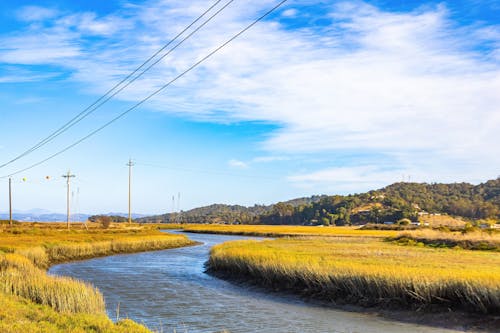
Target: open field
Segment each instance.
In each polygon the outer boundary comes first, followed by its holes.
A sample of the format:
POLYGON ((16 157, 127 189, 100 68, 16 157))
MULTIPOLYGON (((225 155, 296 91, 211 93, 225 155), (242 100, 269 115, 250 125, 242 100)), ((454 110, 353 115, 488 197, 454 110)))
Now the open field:
POLYGON ((430 229, 425 229, 421 230, 418 230, 403 232, 392 240, 401 245, 413 245, 422 246, 422 245, 439 248, 459 248, 473 250, 495 251, 500 253, 500 232, 493 230, 489 232, 479 231, 465 233, 461 232, 442 232, 430 229))
POLYGON ((500 314, 500 257, 497 252, 473 251, 458 249, 438 249, 421 246, 401 246, 385 241, 381 238, 349 235, 342 237, 313 237, 283 238, 261 241, 235 241, 216 246, 212 249, 208 267, 214 273, 229 277, 242 278, 258 284, 277 289, 282 289, 338 303, 356 304, 366 306, 407 308, 416 309, 425 308, 452 309, 489 314, 500 314))
POLYGON ((0 316, 0 332, 81 332, 90 330, 96 332, 149 332, 146 328, 127 320, 114 325, 106 316, 103 297, 97 289, 90 285, 70 278, 48 276, 45 271, 51 264, 113 254, 155 250, 191 245, 194 243, 182 235, 166 234, 158 231, 155 226, 123 225, 113 225, 108 229, 100 229, 95 224, 88 230, 73 226, 69 232, 63 224, 30 224, 18 224, 12 227, 4 226, 0 229, 0 302, 3 306, 1 311, 9 314, 0 316), (44 324, 38 326, 39 321, 44 324))
POLYGON ((400 233, 394 230, 362 230, 357 227, 323 227, 279 225, 281 226, 267 225, 220 225, 216 224, 202 225, 191 224, 182 226, 184 231, 188 232, 221 234, 240 235, 267 237, 283 237, 306 236, 324 236, 347 237, 373 237, 377 238, 390 237, 394 237, 400 233))
POLYGON ((359 227, 326 227, 304 226, 282 226, 260 225, 228 225, 210 224, 206 225, 189 224, 185 225, 175 225, 187 232, 239 235, 266 237, 300 237, 298 236, 344 237, 385 238, 391 240, 400 245, 408 245, 438 247, 446 247, 451 248, 455 247, 474 250, 485 250, 500 251, 500 232, 495 230, 483 231, 479 229, 471 232, 453 231, 446 232, 428 228, 420 228, 416 227, 406 230, 398 230, 393 226, 379 225, 382 229, 359 227))

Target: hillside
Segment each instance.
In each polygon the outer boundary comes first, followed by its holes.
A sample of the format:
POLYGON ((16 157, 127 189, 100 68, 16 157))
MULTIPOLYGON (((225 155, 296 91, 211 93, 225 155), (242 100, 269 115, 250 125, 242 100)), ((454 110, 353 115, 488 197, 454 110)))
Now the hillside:
MULTIPOLYGON (((161 223, 172 223, 176 222, 197 223, 205 223, 238 222, 244 224, 258 224, 261 216, 269 214, 273 211, 274 205, 256 205, 249 207, 238 205, 213 204, 211 205, 197 208, 187 211, 179 213, 170 213, 140 218, 134 221, 150 223, 152 222, 161 223)), ((324 196, 315 196, 303 198, 292 199, 284 203, 293 207, 319 202, 324 196)))
POLYGON ((166 214, 138 219, 137 222, 177 222, 200 223, 230 223, 253 224, 321 224, 327 225, 334 224, 339 225, 364 223, 368 222, 379 223, 386 221, 396 221, 405 217, 415 222, 421 217, 437 214, 444 214, 469 219, 500 219, 500 178, 477 185, 462 183, 445 184, 431 183, 395 183, 384 188, 354 195, 313 196, 309 198, 300 198, 267 206, 257 205, 250 207, 216 204, 191 210, 180 214, 166 214))

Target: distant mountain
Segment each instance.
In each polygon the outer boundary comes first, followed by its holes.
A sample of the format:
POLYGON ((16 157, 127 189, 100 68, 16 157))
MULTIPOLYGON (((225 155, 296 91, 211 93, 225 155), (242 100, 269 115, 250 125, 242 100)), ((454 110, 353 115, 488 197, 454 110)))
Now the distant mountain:
POLYGON ((247 207, 236 205, 217 204, 193 209, 185 212, 151 216, 137 219, 138 222, 165 222, 216 223, 268 224, 335 224, 339 225, 364 223, 368 222, 379 223, 386 221, 398 221, 404 217, 416 222, 420 216, 436 214, 446 214, 467 219, 500 219, 500 178, 477 185, 462 183, 443 184, 411 183, 400 182, 390 185, 384 188, 363 193, 345 196, 341 195, 318 195, 307 198, 299 198, 266 206, 258 205, 247 207))
MULTIPOLYGON (((18 212, 13 214, 13 219, 18 221, 25 222, 62 222, 67 220, 67 214, 51 213, 24 213, 18 212)), ((71 221, 86 221, 90 215, 87 214, 71 214, 71 221)), ((0 213, 0 220, 5 220, 9 219, 9 213, 0 213)))
MULTIPOLYGON (((67 220, 67 215, 59 213, 54 213, 47 210, 35 208, 25 211, 13 211, 13 219, 18 221, 25 222, 63 222, 67 220)), ((93 215, 89 214, 71 214, 71 221, 86 221, 93 215)), ((108 213, 106 214, 100 214, 102 215, 113 216, 117 216, 128 217, 128 213, 108 213)), ((0 213, 0 220, 5 220, 9 219, 9 213, 0 213)), ((133 219, 140 218, 147 215, 141 214, 131 214, 133 219)))

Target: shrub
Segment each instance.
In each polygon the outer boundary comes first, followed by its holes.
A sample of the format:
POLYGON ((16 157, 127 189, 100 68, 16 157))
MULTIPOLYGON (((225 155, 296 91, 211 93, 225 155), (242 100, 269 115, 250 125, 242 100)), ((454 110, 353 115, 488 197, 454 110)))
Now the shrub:
POLYGON ((108 229, 110 227, 111 223, 111 217, 107 216, 100 216, 98 220, 101 225, 103 229, 108 229))
POLYGON ((411 224, 411 220, 410 220, 407 218, 403 218, 397 221, 398 226, 399 225, 409 225, 411 224))

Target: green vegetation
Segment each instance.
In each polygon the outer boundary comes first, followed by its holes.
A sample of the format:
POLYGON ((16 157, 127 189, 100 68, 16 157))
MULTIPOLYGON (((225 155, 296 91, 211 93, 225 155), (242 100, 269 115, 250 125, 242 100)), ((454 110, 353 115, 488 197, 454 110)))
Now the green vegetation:
MULTIPOLYGON (((260 216, 272 213, 274 205, 256 205, 248 207, 237 205, 214 204, 208 206, 196 208, 183 213, 169 213, 161 215, 141 218, 135 220, 136 222, 147 223, 211 223, 236 222, 244 224, 256 224, 260 223, 260 216)), ((314 196, 307 198, 300 198, 287 201, 284 203, 293 206, 305 205, 318 201, 325 196, 314 196)))
MULTIPOLYGON (((500 220, 500 178, 476 186, 465 183, 443 184, 409 183, 396 183, 381 189, 359 194, 344 196, 339 195, 329 196, 314 196, 310 198, 302 198, 267 206, 258 205, 251 207, 220 205, 214 205, 198 208, 185 212, 137 219, 138 222, 189 223, 264 224, 281 225, 345 225, 370 223, 382 223, 386 221, 396 222, 401 220, 415 222, 420 220, 424 223, 433 223, 434 217, 440 219, 441 215, 433 214, 446 214, 445 220, 454 223, 458 222, 447 216, 456 216, 468 220, 487 219, 500 220)), ((459 220, 459 224, 466 223, 459 220)))
POLYGON ((99 220, 103 218, 108 219, 110 219, 111 222, 119 223, 128 222, 128 219, 129 218, 118 215, 91 215, 93 216, 89 216, 88 219, 91 222, 99 222, 99 220))
POLYGON ((230 242, 215 246, 212 250, 208 265, 210 271, 222 276, 235 277, 280 290, 285 290, 338 303, 358 304, 364 306, 391 307, 419 309, 455 309, 486 314, 494 314, 500 312, 500 257, 494 252, 460 250, 462 249, 436 249, 423 246, 399 246, 376 237, 310 237, 280 238, 273 240, 257 241, 251 240, 230 242))
POLYGON ((114 254, 164 249, 194 244, 186 236, 161 233, 153 226, 123 225, 111 225, 109 229, 100 229, 98 224, 91 224, 89 230, 73 225, 72 230, 68 231, 63 224, 45 224, 27 223, 12 227, 5 226, 0 229, 0 304, 4 305, 0 311, 8 314, 0 315, 0 332, 149 332, 146 328, 127 320, 114 325, 106 316, 103 297, 97 289, 90 285, 70 278, 47 276, 44 270, 52 264, 67 261, 114 254), (11 313, 17 313, 18 317, 13 318, 11 313))
POLYGON ((500 178, 475 186, 466 183, 452 184, 437 184, 397 183, 376 191, 360 194, 344 196, 331 196, 323 197, 317 202, 305 205, 294 206, 282 203, 274 205, 272 212, 259 218, 261 224, 305 224, 344 225, 357 224, 369 222, 376 223, 403 221, 417 222, 420 216, 424 216, 436 213, 442 213, 472 219, 500 219, 500 178))
POLYGON ((403 233, 393 238, 387 239, 401 245, 414 245, 421 246, 423 245, 436 248, 459 248, 473 250, 493 251, 500 252, 500 232, 493 231, 489 232, 481 231, 477 230, 472 232, 464 232, 468 229, 464 229, 463 231, 457 232, 442 232, 435 230, 421 230, 403 233))

